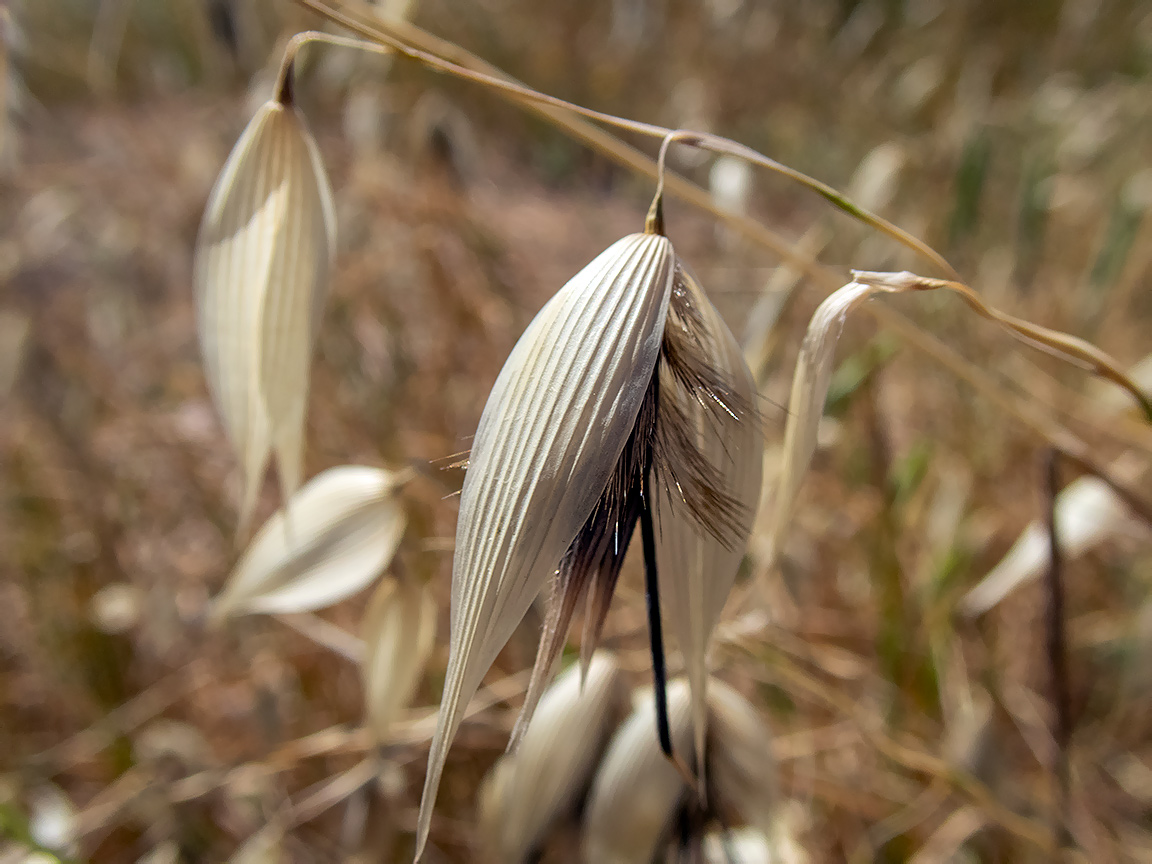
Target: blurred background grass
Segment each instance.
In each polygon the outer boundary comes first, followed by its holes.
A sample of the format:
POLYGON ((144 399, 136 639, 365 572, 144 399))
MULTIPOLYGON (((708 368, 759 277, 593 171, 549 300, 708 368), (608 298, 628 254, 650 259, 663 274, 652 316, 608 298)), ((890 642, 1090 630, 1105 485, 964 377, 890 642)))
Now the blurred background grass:
MULTIPOLYGON (((191 295, 191 246, 209 188, 293 30, 317 24, 286 2, 11 0, 7 5, 0 250, 0 835, 26 843, 37 822, 64 813, 75 842, 62 855, 92 861, 223 861, 270 818, 358 761, 362 692, 356 666, 282 622, 253 616, 210 634, 203 611, 231 568, 238 479, 200 373, 191 295), (333 737, 311 756, 300 739, 326 729, 333 737)), ((848 192, 939 249, 985 297, 1011 313, 1091 339, 1127 366, 1152 350, 1152 162, 1152 10, 1135 0, 895 2, 622 0, 542 5, 521 0, 425 0, 409 9, 414 22, 475 52, 540 90, 618 115, 723 133, 848 192)), ((1025 585, 977 622, 960 621, 953 607, 1042 509, 1041 444, 968 386, 867 319, 849 325, 818 456, 767 604, 746 584, 716 655, 717 673, 761 704, 775 731, 787 825, 811 860, 1048 860, 1000 810, 1047 830, 1053 748, 1040 584, 1025 585), (950 820, 971 810, 987 829, 931 858, 950 820), (991 798, 965 793, 970 774, 987 784, 991 798)), ((308 474, 342 463, 433 463, 408 496, 413 523, 400 556, 404 566, 440 587, 444 634, 459 469, 439 469, 467 446, 490 386, 516 337, 545 299, 613 239, 640 227, 651 187, 475 86, 336 49, 310 54, 300 95, 333 177, 341 231, 337 267, 316 357, 309 420, 308 474)), ((1132 525, 1068 567, 1074 723, 1072 829, 1091 861, 1152 860, 1152 740, 1148 726, 1152 558, 1146 530, 1132 525)), ((389 747, 380 781, 288 831, 283 861, 407 860, 423 768, 423 744, 389 747), (370 814, 358 832, 352 805, 370 814)), ((763 339, 752 305, 789 281, 769 256, 717 230, 713 220, 671 202, 668 232, 740 336, 763 339)), ((1082 374, 1020 347, 946 298, 919 296, 891 304, 1023 397, 1060 402, 1064 385, 1090 392, 1082 374)), ((778 178, 755 176, 748 211, 790 238, 831 229, 820 260, 846 268, 897 269, 918 263, 778 178)), ((473 794, 484 769, 503 751, 516 697, 467 724, 450 758, 434 834, 445 860, 471 860, 473 794)), ((763 373, 769 460, 779 444, 793 356, 822 289, 801 282, 776 327, 781 344, 763 373)), ((1068 421, 1107 461, 1132 445, 1146 477, 1152 438, 1123 409, 1106 419, 1103 394, 1097 412, 1068 421)), ((607 633, 641 683, 647 679, 641 586, 631 561, 607 633)), ((529 619, 499 660, 492 682, 529 667, 539 622, 529 619)), ((416 704, 435 706, 447 650, 440 645, 416 704)), ((355 632, 363 597, 324 613, 327 623, 355 632)), ((683 152, 675 167, 707 185, 711 162, 683 152)), ((545 851, 545 861, 575 861, 569 836, 545 851)), ((269 484, 261 513, 277 506, 269 484)))

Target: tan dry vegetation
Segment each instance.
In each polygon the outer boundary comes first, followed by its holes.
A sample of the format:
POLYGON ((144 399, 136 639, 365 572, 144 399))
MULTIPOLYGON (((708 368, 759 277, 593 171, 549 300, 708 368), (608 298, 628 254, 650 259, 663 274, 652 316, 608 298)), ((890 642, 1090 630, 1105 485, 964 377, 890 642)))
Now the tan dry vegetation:
MULTIPOLYGON (((205 613, 235 561, 240 478, 208 398, 196 343, 190 272, 193 240, 210 186, 248 115, 238 72, 222 60, 209 76, 171 59, 222 49, 159 16, 130 24, 116 93, 92 99, 68 50, 86 51, 84 14, 68 30, 40 11, 25 16, 22 69, 30 97, 18 125, 23 162, 0 190, 0 387, 0 489, 0 839, 0 860, 44 813, 53 787, 76 807, 77 859, 223 861, 266 825, 287 825, 283 861, 407 861, 446 651, 442 636, 394 743, 376 752, 364 731, 360 670, 332 647, 352 652, 370 591, 315 616, 243 617, 210 631, 205 613), (149 26, 174 36, 149 44, 149 26)), ((991 2, 908 4, 903 21, 886 19, 886 4, 630 3, 576 5, 551 15, 525 1, 454 6, 427 0, 414 19, 548 92, 618 114, 722 132, 843 189, 940 249, 988 300, 1017 316, 1089 338, 1126 365, 1152 352, 1149 117, 1152 17, 1136 3, 1038 3, 1012 13, 991 2), (898 153, 892 178, 852 175, 879 145, 898 153), (635 30, 628 8, 666 17, 635 30)), ((849 318, 815 462, 800 496, 779 569, 762 590, 744 577, 729 605, 713 665, 770 719, 788 828, 812 861, 1051 861, 1053 741, 1041 580, 1026 584, 974 623, 955 614, 959 601, 1043 509, 1041 441, 923 352, 862 314, 849 318), (972 826, 986 827, 956 860, 948 857, 972 826)), ((396 63, 379 89, 389 123, 381 150, 365 155, 340 134, 346 87, 315 62, 299 91, 335 188, 340 238, 312 374, 304 477, 339 464, 415 466, 419 477, 404 489, 410 524, 397 560, 409 577, 432 581, 444 633, 460 468, 454 468, 510 346, 545 300, 603 247, 640 226, 650 187, 474 87, 396 63), (458 110, 463 126, 422 128, 431 92, 458 110)), ((1133 520, 1088 554, 1066 562, 1073 718, 1071 830, 1082 860, 1146 860, 1152 851, 1148 528, 1133 520)), ((1152 438, 1133 410, 1104 414, 1108 398, 1079 372, 1023 348, 946 296, 919 295, 872 301, 903 312, 1024 404, 1053 403, 1105 464, 1131 450, 1139 468, 1131 487, 1148 499, 1152 438)), ((488 676, 487 705, 465 724, 450 756, 431 838, 442 860, 473 861, 475 790, 507 741, 534 654, 539 619, 531 613, 488 676)), ((779 263, 764 251, 716 232, 714 219, 669 202, 669 233, 737 334, 779 263)), ((919 263, 782 180, 756 173, 750 212, 791 239, 820 224, 833 237, 820 259, 846 268, 897 269, 919 263)), ((780 321, 781 350, 762 379, 769 478, 781 438, 793 359, 825 286, 803 279, 780 321)), ((629 561, 605 633, 632 685, 649 681, 639 560, 629 561)), ((560 827, 544 861, 575 861, 572 828, 560 827)), ((237 66, 258 69, 275 34, 270 19, 255 44, 237 66)), ((274 477, 264 487, 257 523, 279 503, 274 477)), ((706 184, 708 166, 675 161, 674 165, 706 184)))

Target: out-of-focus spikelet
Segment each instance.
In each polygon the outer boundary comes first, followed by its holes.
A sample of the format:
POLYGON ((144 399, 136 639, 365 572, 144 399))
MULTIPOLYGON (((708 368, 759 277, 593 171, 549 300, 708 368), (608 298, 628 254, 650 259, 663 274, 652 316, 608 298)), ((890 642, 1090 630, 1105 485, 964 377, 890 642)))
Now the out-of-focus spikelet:
MULTIPOLYGON (((1113 489, 1097 477, 1089 475, 1077 479, 1060 492, 1055 501, 1055 520, 1060 548, 1069 559, 1076 557, 1115 533, 1127 523, 1127 507, 1113 489)), ((1032 521, 1025 529, 1001 561, 963 597, 958 607, 964 614, 974 617, 987 612, 1018 587, 1043 573, 1049 562, 1049 533, 1047 527, 1038 521, 1032 521)), ((1133 465, 1122 466, 1117 473, 1131 476, 1133 465)))
POLYGON ((704 836, 703 852, 705 864, 729 864, 734 861, 743 864, 778 864, 772 839, 758 830, 749 828, 724 833, 714 832, 704 836))
POLYGON ((240 525, 248 524, 270 452, 274 452, 283 493, 289 498, 300 482, 310 360, 326 292, 326 281, 334 249, 335 216, 330 186, 314 141, 299 111, 293 105, 271 100, 258 111, 233 149, 209 198, 197 240, 194 263, 199 335, 210 389, 245 475, 240 525))
MULTIPOLYGON (((679 772, 661 752, 655 735, 655 708, 649 691, 636 691, 636 709, 613 738, 592 786, 584 825, 583 860, 589 864, 643 864, 651 861, 669 832, 671 820, 688 791, 679 772)), ((722 681, 711 679, 707 693, 707 814, 725 824, 747 824, 764 836, 772 837, 776 830, 778 787, 769 731, 758 711, 742 696, 722 681)), ((683 678, 668 684, 668 710, 675 750, 683 754, 693 753, 691 689, 683 678)))
POLYGON ((517 343, 493 387, 476 432, 461 497, 453 570, 450 654, 437 729, 431 745, 417 840, 417 860, 425 844, 444 761, 468 700, 588 518, 605 489, 633 429, 659 354, 672 283, 674 254, 667 238, 654 234, 635 234, 616 242, 568 282, 538 314, 517 343))
POLYGON ((573 807, 581 791, 585 789, 608 736, 619 689, 619 676, 615 658, 602 650, 593 655, 582 687, 579 665, 573 665, 555 681, 542 698, 517 750, 502 757, 486 778, 480 794, 479 828, 492 864, 516 864, 528 858, 552 823, 573 807))
POLYGON ((761 715, 746 699, 724 682, 715 679, 710 682, 708 697, 709 730, 707 747, 709 807, 720 815, 725 824, 745 823, 770 836, 772 832, 778 796, 775 759, 773 755, 770 732, 761 715))
MULTIPOLYGON (((587 806, 582 844, 582 860, 587 864, 647 864, 652 861, 662 839, 667 835, 674 812, 688 790, 681 775, 661 751, 657 739, 655 706, 650 690, 637 692, 635 711, 614 735, 595 778, 587 806)), ((686 680, 680 679, 669 683, 667 690, 669 721, 674 747, 678 753, 689 754, 692 748, 690 689, 686 680)))
POLYGON ((387 742, 391 723, 409 704, 421 677, 434 644, 436 631, 436 604, 427 586, 410 579, 386 579, 380 583, 365 616, 362 633, 367 651, 362 665, 368 725, 379 742, 387 742))
POLYGON ((711 475, 723 487, 716 490, 738 505, 732 515, 730 536, 719 538, 694 518, 685 502, 672 491, 657 486, 656 509, 657 547, 662 601, 668 620, 685 659, 686 672, 692 689, 694 738, 697 755, 697 773, 703 787, 705 776, 703 761, 706 720, 706 650, 742 560, 760 498, 763 460, 762 429, 753 416, 757 391, 737 340, 692 276, 681 266, 677 275, 677 290, 688 292, 697 311, 708 364, 732 390, 729 408, 702 402, 671 375, 660 398, 674 400, 688 422, 698 453, 712 465, 711 475))
POLYGON ((304 485, 288 503, 289 520, 284 509, 277 512, 265 523, 239 561, 214 607, 215 617, 255 612, 270 613, 300 612, 329 606, 366 587, 389 563, 405 530, 406 516, 396 494, 400 477, 391 471, 365 466, 343 466, 327 470, 304 485))

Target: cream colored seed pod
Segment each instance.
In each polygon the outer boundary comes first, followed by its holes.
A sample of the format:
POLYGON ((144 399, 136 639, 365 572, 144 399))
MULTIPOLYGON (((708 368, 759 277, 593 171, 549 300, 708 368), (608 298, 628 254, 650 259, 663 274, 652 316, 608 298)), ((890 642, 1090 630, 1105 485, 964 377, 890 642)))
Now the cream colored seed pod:
POLYGON ((194 265, 199 337, 210 391, 243 469, 242 528, 250 517, 270 453, 274 453, 285 497, 292 494, 300 481, 310 361, 326 293, 327 279, 335 246, 335 220, 331 189, 317 147, 301 113, 291 104, 290 90, 286 87, 277 99, 266 103, 253 118, 229 156, 209 198, 196 243, 194 265))
MULTIPOLYGON (((614 735, 595 778, 587 805, 582 844, 582 860, 587 864, 649 864, 667 835, 673 815, 688 791, 682 776, 661 751, 657 740, 655 707, 649 689, 637 692, 635 711, 614 735)), ((669 720, 674 747, 683 754, 691 753, 692 741, 690 690, 687 681, 681 679, 668 683, 669 720)))
POLYGON ((417 840, 417 860, 425 843, 444 760, 468 700, 532 602, 550 579, 552 589, 533 674, 510 748, 516 748, 563 648, 575 609, 587 597, 581 664, 586 664, 597 643, 633 532, 643 534, 648 575, 667 595, 672 628, 687 656, 698 704, 703 706, 704 652, 746 544, 759 495, 761 455, 750 376, 732 335, 660 232, 659 207, 654 207, 646 232, 621 239, 570 280, 533 320, 511 353, 490 394, 475 437, 462 493, 454 557, 450 654, 438 725, 431 747, 417 840), (656 521, 666 546, 657 550, 656 521))
POLYGON ((569 667, 545 693, 517 751, 501 757, 485 779, 479 798, 479 829, 491 864, 516 864, 523 861, 537 847, 554 821, 572 809, 580 793, 586 788, 609 733, 619 693, 619 672, 612 654, 599 650, 593 657, 582 687, 579 666, 569 667))
POLYGON ((541 310, 518 341, 494 385, 474 437, 460 505, 453 570, 450 652, 437 728, 430 750, 416 849, 417 861, 424 847, 447 750, 458 729, 465 708, 491 664, 552 574, 601 496, 632 431, 658 356, 671 287, 673 252, 666 237, 640 233, 618 241, 568 282, 541 310))
POLYGON ((746 824, 770 836, 772 832, 778 799, 777 769, 772 750, 771 734, 759 711, 734 689, 722 681, 714 679, 709 682, 708 703, 708 738, 707 749, 709 808, 725 824, 746 824))
POLYGON ((215 617, 252 613, 292 613, 327 607, 367 587, 389 564, 405 530, 406 516, 396 494, 404 476, 384 469, 365 466, 338 466, 315 476, 291 498, 286 509, 276 512, 260 530, 241 557, 212 609, 215 617))
POLYGON ((365 692, 367 722, 378 742, 387 744, 391 725, 399 714, 408 707, 425 668, 435 641, 437 618, 436 605, 428 586, 411 579, 388 578, 380 583, 366 612, 362 629, 365 646, 362 670, 365 692))

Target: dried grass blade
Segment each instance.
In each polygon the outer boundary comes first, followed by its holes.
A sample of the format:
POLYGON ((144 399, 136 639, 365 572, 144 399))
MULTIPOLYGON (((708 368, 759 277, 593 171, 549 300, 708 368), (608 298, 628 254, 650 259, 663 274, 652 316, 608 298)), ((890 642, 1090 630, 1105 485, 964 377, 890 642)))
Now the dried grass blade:
POLYGON ((1034 324, 988 306, 972 288, 958 281, 926 278, 908 272, 894 273, 879 273, 867 271, 853 271, 853 277, 856 281, 879 286, 884 285, 902 290, 930 290, 944 288, 957 294, 980 316, 999 324, 1022 341, 1090 371, 1113 382, 1128 391, 1143 411, 1147 419, 1152 423, 1152 400, 1135 380, 1122 370, 1115 360, 1092 344, 1075 336, 1034 324))
POLYGON ((229 859, 229 864, 279 864, 285 860, 284 843, 285 827, 277 820, 268 824, 250 837, 242 845, 229 859))
POLYGON ((461 497, 453 572, 450 655, 437 730, 430 753, 417 840, 417 860, 427 838, 432 808, 447 751, 469 699, 586 520, 605 487, 634 424, 658 356, 671 287, 674 255, 666 237, 641 234, 621 239, 573 277, 539 313, 521 337, 497 379, 480 420, 461 497))
POLYGON ((386 470, 362 466, 343 466, 325 471, 304 485, 289 503, 292 514, 290 531, 284 510, 278 511, 260 530, 239 561, 213 610, 216 617, 254 612, 275 613, 308 611, 328 606, 364 588, 387 566, 399 543, 406 524, 406 516, 395 494, 402 477, 386 470))

